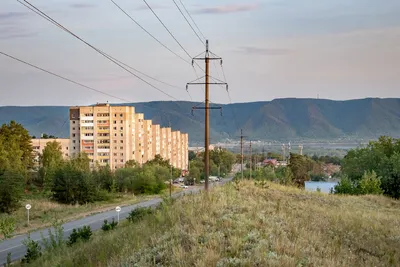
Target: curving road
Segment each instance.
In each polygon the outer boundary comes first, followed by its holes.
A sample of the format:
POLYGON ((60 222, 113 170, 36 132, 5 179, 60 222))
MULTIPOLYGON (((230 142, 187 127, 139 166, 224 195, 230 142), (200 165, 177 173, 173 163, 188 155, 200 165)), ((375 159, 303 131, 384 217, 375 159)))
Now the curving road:
MULTIPOLYGON (((101 229, 104 220, 112 221, 113 217, 117 221, 117 215, 115 210, 107 211, 63 224, 64 234, 65 240, 71 234, 73 229, 80 228, 84 226, 90 226, 93 231, 101 229)), ((4 241, 0 243, 0 266, 7 262, 6 261, 8 253, 11 253, 12 262, 23 258, 26 252, 26 246, 21 242, 27 238, 27 233, 4 241)), ((123 207, 120 213, 120 220, 126 219, 131 211, 140 207, 157 207, 162 201, 160 197, 132 205, 123 207)), ((30 236, 32 240, 42 242, 42 236, 48 239, 48 228, 32 232, 31 232, 30 236)), ((173 197, 176 198, 189 193, 197 193, 204 188, 201 187, 192 187, 181 192, 174 194, 173 197)), ((227 178, 216 184, 210 184, 211 186, 216 185, 222 185, 232 180, 232 178, 227 178)))

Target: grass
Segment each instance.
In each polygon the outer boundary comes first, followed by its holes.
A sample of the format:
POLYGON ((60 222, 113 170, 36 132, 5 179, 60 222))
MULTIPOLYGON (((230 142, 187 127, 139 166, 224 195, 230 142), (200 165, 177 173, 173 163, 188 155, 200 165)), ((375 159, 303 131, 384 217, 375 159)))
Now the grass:
MULTIPOLYGON (((40 229, 51 226, 55 220, 61 220, 64 222, 70 221, 115 208, 117 205, 122 206, 130 205, 158 197, 161 195, 145 195, 123 194, 116 194, 111 197, 109 201, 105 201, 90 203, 83 205, 67 205, 58 203, 37 195, 33 195, 21 202, 22 206, 11 215, 4 214, 0 214, 0 218, 8 216, 12 216, 16 221, 16 228, 14 234, 15 235, 26 233, 30 231, 40 229), (30 222, 28 227, 27 223, 27 211, 24 205, 29 203, 32 207, 30 213, 30 222)), ((174 192, 180 191, 180 188, 174 188, 174 192)), ((3 237, 0 232, 0 241, 3 237)))
POLYGON ((400 202, 381 196, 337 196, 302 191, 298 189, 274 184, 258 185, 248 180, 238 185, 232 184, 217 188, 208 193, 183 197, 171 205, 164 205, 154 213, 143 218, 140 222, 133 224, 125 222, 112 232, 97 233, 90 242, 78 244, 70 248, 64 248, 45 254, 31 266, 267 266, 400 266, 400 202))

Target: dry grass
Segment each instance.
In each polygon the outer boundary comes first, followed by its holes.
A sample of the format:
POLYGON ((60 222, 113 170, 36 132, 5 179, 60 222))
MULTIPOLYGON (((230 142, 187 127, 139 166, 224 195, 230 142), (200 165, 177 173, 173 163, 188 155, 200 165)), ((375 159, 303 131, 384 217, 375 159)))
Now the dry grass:
MULTIPOLYGON (((65 222, 71 221, 101 212, 113 209, 117 205, 123 206, 130 205, 157 197, 160 197, 158 195, 148 196, 144 195, 122 194, 115 197, 108 201, 97 202, 84 205, 68 205, 62 204, 43 198, 29 198, 24 200, 21 207, 11 215, 0 214, 0 218, 8 216, 12 216, 16 221, 16 230, 14 234, 15 235, 26 233, 29 231, 35 230, 51 226, 55 220, 61 220, 65 222), (24 205, 29 203, 32 207, 30 214, 30 223, 28 227, 27 223, 27 212, 24 205)), ((175 187, 174 192, 180 191, 181 189, 175 187)), ((3 237, 0 233, 0 241, 3 237)))
POLYGON ((262 186, 255 186, 253 182, 241 182, 239 187, 231 185, 213 189, 210 193, 184 197, 171 206, 166 206, 133 226, 126 223, 112 233, 98 233, 90 243, 79 244, 72 248, 45 255, 33 265, 40 266, 232 266, 400 266, 400 202, 379 196, 356 197, 352 196, 336 196, 305 192, 298 189, 271 184, 266 188, 262 186))

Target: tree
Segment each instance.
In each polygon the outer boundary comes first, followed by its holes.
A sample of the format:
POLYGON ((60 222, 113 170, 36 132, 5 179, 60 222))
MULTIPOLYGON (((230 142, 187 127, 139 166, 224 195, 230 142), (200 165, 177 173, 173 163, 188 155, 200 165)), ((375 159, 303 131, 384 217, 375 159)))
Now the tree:
POLYGON ((304 187, 305 185, 305 181, 311 180, 308 173, 308 169, 309 163, 305 157, 297 154, 291 153, 290 156, 290 161, 288 166, 293 174, 293 181, 296 185, 300 187, 304 187))
POLYGON ((342 173, 347 176, 352 181, 358 183, 363 177, 366 171, 375 172, 377 177, 380 177, 381 184, 380 186, 386 196, 387 195, 396 198, 400 198, 400 144, 400 139, 391 139, 393 138, 383 136, 379 138, 379 140, 371 142, 365 147, 352 150, 345 156, 342 162, 342 173))
MULTIPOLYGON (((26 169, 33 167, 33 158, 34 160, 33 149, 31 143, 31 138, 27 130, 20 124, 15 122, 16 121, 12 121, 8 124, 3 124, 0 128, 0 136, 3 141, 3 145, 6 145, 6 152, 9 147, 8 144, 16 144, 18 148, 21 152, 21 156, 17 160, 21 162, 22 166, 26 169)), ((14 156, 10 153, 7 154, 10 157, 14 156)), ((14 161, 13 164, 17 164, 14 161)), ((12 148, 15 149, 15 147, 12 148)))
POLYGON ((23 195, 24 189, 24 177, 19 171, 13 170, 7 170, 0 174, 0 212, 10 213, 18 208, 21 199, 23 195))
POLYGON ((130 160, 125 163, 125 168, 135 168, 140 166, 138 162, 134 160, 130 160))
POLYGON ((366 194, 375 194, 377 195, 382 194, 381 183, 380 179, 379 179, 374 171, 370 172, 365 172, 363 176, 358 185, 358 188, 359 194, 365 195, 366 194))
POLYGON ((189 151, 188 154, 189 161, 191 161, 195 159, 196 157, 196 153, 193 151, 189 151))
POLYGON ((53 141, 47 143, 43 151, 42 155, 40 155, 41 168, 40 172, 42 177, 42 181, 43 181, 42 185, 46 191, 51 190, 55 172, 63 163, 63 157, 61 145, 58 141, 53 141))
POLYGON ((83 204, 95 201, 98 192, 94 181, 93 176, 90 170, 85 170, 85 165, 84 167, 80 158, 77 163, 72 161, 65 164, 60 168, 56 171, 52 189, 54 199, 60 203, 71 204, 80 203, 78 204, 83 204))

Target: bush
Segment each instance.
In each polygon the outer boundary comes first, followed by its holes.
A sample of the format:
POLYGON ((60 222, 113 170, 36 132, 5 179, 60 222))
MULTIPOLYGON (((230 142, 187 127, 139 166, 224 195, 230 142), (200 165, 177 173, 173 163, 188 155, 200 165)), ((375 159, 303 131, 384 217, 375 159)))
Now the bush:
POLYGON ((374 194, 378 195, 383 193, 382 189, 381 188, 381 182, 374 171, 370 172, 365 172, 363 176, 358 185, 358 188, 359 194, 374 194))
POLYGON ((71 246, 80 240, 83 241, 88 241, 92 235, 92 232, 89 226, 84 226, 83 228, 73 229, 73 231, 69 237, 69 241, 67 242, 68 246, 71 246))
POLYGON ((64 233, 62 225, 62 222, 56 221, 53 224, 54 233, 49 228, 48 231, 49 237, 45 238, 41 232, 41 236, 42 240, 45 250, 47 251, 51 251, 64 245, 64 241, 63 236, 64 238, 64 233))
POLYGON ((1 219, 0 220, 0 229, 1 233, 4 237, 4 239, 10 238, 12 234, 15 230, 15 219, 11 217, 6 217, 1 219))
POLYGON ((39 258, 42 255, 41 248, 38 242, 36 242, 33 240, 31 240, 29 235, 28 234, 28 239, 24 240, 23 243, 27 248, 27 251, 23 259, 22 258, 22 263, 30 263, 35 260, 39 258))
POLYGON ((24 184, 24 176, 17 171, 5 171, 4 173, 0 173, 0 213, 11 213, 19 207, 19 202, 23 196, 24 184))
POLYGON ((334 193, 337 194, 349 194, 351 195, 356 194, 356 187, 352 181, 347 177, 346 176, 342 178, 334 188, 334 193))
POLYGON ((141 220, 142 219, 147 215, 154 213, 152 212, 154 211, 150 208, 139 208, 132 210, 129 214, 128 218, 127 218, 129 222, 134 223, 141 220))
POLYGON ((335 186, 334 190, 335 194, 343 194, 360 195, 373 194, 378 195, 383 193, 382 189, 380 188, 381 184, 380 180, 374 171, 370 172, 365 172, 360 181, 352 181, 346 177, 342 178, 340 182, 335 186))
POLYGON ((114 230, 118 224, 118 222, 115 222, 113 218, 113 221, 110 223, 109 224, 107 220, 104 220, 104 223, 101 229, 104 231, 107 231, 114 230))
POLYGON ((67 204, 74 204, 76 203, 83 204, 96 201, 97 190, 93 179, 93 175, 88 171, 78 166, 73 165, 76 163, 69 162, 56 171, 52 190, 54 199, 59 202, 67 204))

